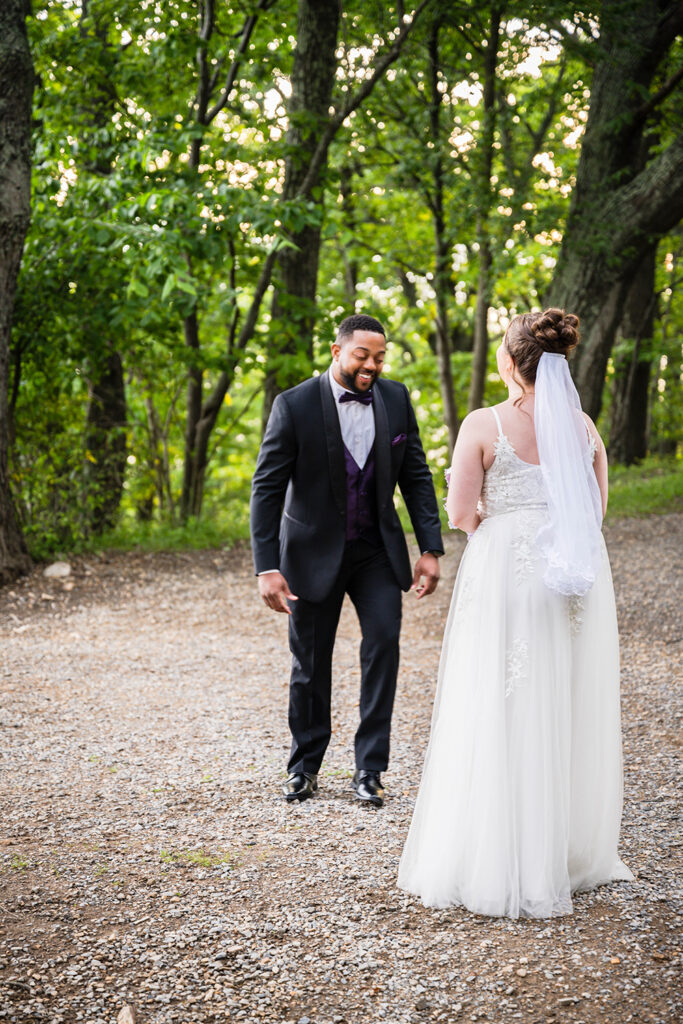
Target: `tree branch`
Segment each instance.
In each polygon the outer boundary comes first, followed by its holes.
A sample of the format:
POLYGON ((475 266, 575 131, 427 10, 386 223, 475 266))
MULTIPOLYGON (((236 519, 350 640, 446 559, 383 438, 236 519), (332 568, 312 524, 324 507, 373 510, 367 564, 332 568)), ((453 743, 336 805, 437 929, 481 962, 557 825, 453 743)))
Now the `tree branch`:
MULTIPOLYGON (((246 319, 238 337, 235 342, 235 330, 238 322, 239 312, 236 305, 231 325, 228 342, 228 351, 231 363, 235 352, 243 350, 254 331, 262 300, 269 286, 277 253, 276 245, 269 252, 263 265, 246 319)), ((233 367, 229 366, 219 374, 218 379, 208 398, 204 401, 196 428, 198 433, 206 430, 207 426, 211 429, 217 418, 225 396, 233 381, 233 367)), ((234 282, 234 277, 231 272, 231 281, 234 282)))
POLYGON ((683 30, 683 4, 678 0, 673 0, 661 15, 653 42, 653 54, 658 62, 673 43, 676 38, 683 30))
MULTIPOLYGON (((419 277, 426 278, 428 271, 417 267, 409 263, 396 254, 392 254, 390 262, 401 269, 409 272, 419 277)), ((378 251, 376 248, 365 242, 356 236, 354 236, 354 243, 360 248, 362 248, 374 254, 378 251)))
POLYGON ((225 62, 225 56, 221 56, 223 57, 217 58, 215 70, 210 79, 208 90, 210 95, 212 95, 225 62))
POLYGON ((277 256, 278 246, 273 246, 269 252, 260 273, 249 310, 235 343, 235 350, 242 350, 253 334, 262 300, 270 284, 272 273, 277 256))
POLYGON ((198 35, 200 45, 198 47, 196 57, 199 75, 199 80, 196 99, 197 119, 200 123, 204 123, 204 118, 209 99, 208 88, 208 67, 206 57, 206 48, 213 32, 215 21, 215 13, 214 0, 204 0, 203 14, 198 35))
POLYGON ((635 121, 642 121, 665 99, 671 94, 677 85, 683 78, 683 66, 675 72, 661 88, 635 111, 633 116, 635 121))
POLYGON ((464 39, 474 52, 478 53, 480 56, 483 51, 483 47, 470 36, 468 34, 462 26, 458 26, 458 32, 464 39))
POLYGON ((313 154, 308 170, 296 194, 298 196, 306 195, 314 185, 326 156, 330 143, 343 123, 363 102, 370 94, 387 69, 398 57, 405 41, 415 25, 422 11, 430 4, 432 0, 422 0, 410 22, 404 24, 390 49, 377 60, 372 76, 364 82, 346 104, 328 123, 313 154))
POLYGON ((240 41, 235 56, 227 74, 225 83, 220 96, 216 103, 207 111, 205 124, 210 124, 218 114, 227 104, 234 85, 239 68, 250 41, 255 26, 258 20, 259 14, 273 6, 274 0, 259 0, 254 13, 246 18, 242 29, 240 41))
POLYGON ((606 207, 606 222, 615 228, 610 247, 613 252, 620 253, 634 247, 643 236, 661 235, 671 230, 683 218, 683 131, 655 160, 650 163, 634 178, 613 193, 606 207))

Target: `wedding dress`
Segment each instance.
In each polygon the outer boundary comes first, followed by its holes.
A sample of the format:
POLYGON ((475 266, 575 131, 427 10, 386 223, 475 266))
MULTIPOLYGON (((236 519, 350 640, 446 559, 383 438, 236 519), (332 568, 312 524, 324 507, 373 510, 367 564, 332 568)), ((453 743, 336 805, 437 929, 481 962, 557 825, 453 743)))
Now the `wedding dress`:
POLYGON ((426 906, 462 905, 479 914, 513 917, 547 917, 572 913, 572 893, 614 880, 634 877, 616 854, 622 807, 622 772, 617 621, 610 566, 601 534, 602 559, 597 578, 584 597, 567 597, 548 588, 543 582, 544 566, 536 538, 548 515, 541 467, 521 461, 503 432, 494 408, 498 429, 494 462, 485 473, 479 508, 482 521, 468 543, 459 568, 444 637, 429 745, 414 814, 399 867, 398 886, 420 897, 426 906))

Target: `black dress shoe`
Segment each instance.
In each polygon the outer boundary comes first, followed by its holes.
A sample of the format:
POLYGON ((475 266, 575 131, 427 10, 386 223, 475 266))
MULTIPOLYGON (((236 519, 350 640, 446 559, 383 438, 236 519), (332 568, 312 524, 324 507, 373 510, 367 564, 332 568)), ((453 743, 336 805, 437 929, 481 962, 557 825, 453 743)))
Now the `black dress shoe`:
POLYGON ((384 789, 381 782, 379 772, 360 770, 356 770, 353 777, 352 786, 356 794, 357 798, 364 802, 379 807, 383 806, 384 798, 384 789))
POLYGON ((287 782, 283 788, 283 794, 288 802, 299 801, 303 801, 312 796, 318 787, 316 774, 306 773, 291 773, 288 778, 287 782))

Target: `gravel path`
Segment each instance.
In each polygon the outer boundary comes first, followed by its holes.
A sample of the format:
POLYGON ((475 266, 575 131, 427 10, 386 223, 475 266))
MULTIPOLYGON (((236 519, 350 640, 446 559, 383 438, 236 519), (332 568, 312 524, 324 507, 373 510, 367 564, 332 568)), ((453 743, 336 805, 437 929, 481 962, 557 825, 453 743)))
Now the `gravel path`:
POLYGON ((125 1003, 136 1007, 139 1024, 236 1020, 301 1024, 405 1024, 409 1021, 574 1022, 680 1021, 676 874, 681 865, 681 841, 676 832, 680 696, 675 689, 681 634, 675 558, 683 548, 683 514, 615 522, 606 530, 615 578, 622 634, 625 806, 621 854, 638 877, 577 897, 573 917, 539 922, 484 919, 460 910, 430 911, 395 888, 397 864, 408 826, 427 737, 441 635, 462 542, 451 534, 438 592, 421 603, 407 597, 387 803, 380 812, 357 804, 349 788, 358 693, 358 629, 351 607, 345 605, 335 657, 334 734, 314 801, 287 807, 278 795, 288 750, 286 622, 260 605, 247 552, 116 556, 76 561, 67 580, 46 580, 40 571, 0 593, 0 666, 2 745, 0 856, 0 1021, 113 1023, 125 1003))

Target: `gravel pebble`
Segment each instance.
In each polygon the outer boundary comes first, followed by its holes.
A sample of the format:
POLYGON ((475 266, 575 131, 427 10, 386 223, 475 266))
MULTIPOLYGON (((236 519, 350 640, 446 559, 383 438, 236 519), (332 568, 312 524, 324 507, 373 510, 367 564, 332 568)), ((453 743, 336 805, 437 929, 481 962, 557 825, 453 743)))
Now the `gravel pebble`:
POLYGON ((394 886, 398 862, 408 827, 428 735, 440 640, 463 540, 450 534, 438 591, 424 602, 407 597, 386 806, 380 811, 357 804, 350 787, 358 692, 358 627, 351 606, 344 607, 335 654, 332 739, 314 800, 288 807, 279 795, 288 751, 286 621, 260 605, 247 550, 73 558, 69 579, 35 573, 0 592, 1 779, 0 886, 0 1021, 110 1024, 127 1005, 139 1024, 245 1021, 272 1024, 405 1024, 424 1021, 557 1022, 672 1022, 683 1017, 679 997, 681 840, 676 830, 680 717, 680 566, 675 561, 683 546, 683 515, 617 521, 605 529, 617 594, 622 646, 625 801, 621 852, 637 879, 577 896, 572 917, 546 921, 491 920, 457 909, 429 911, 394 886))

